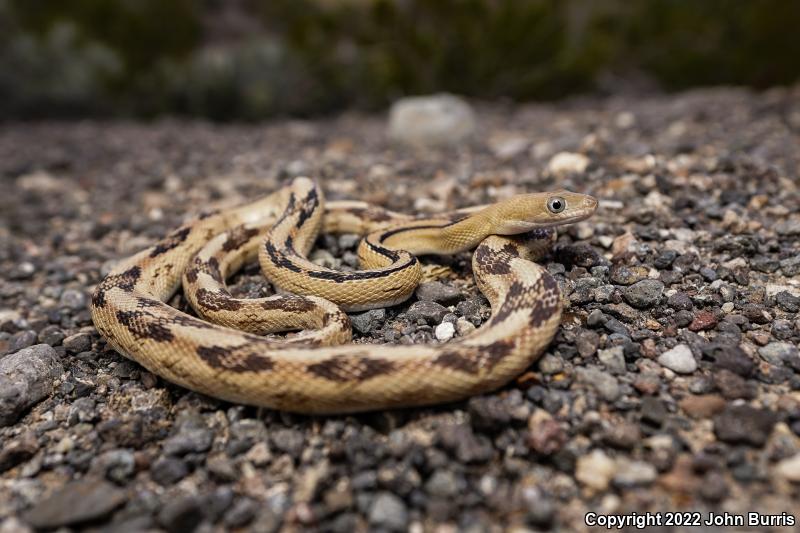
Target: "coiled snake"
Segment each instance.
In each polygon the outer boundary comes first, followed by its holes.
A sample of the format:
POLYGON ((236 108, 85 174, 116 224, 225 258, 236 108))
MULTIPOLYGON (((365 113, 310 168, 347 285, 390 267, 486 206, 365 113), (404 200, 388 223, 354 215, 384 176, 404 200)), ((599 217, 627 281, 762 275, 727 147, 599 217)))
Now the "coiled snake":
POLYGON ((555 238, 552 227, 585 219, 595 211, 598 202, 591 196, 563 191, 519 195, 496 204, 420 219, 398 214, 360 202, 325 202, 321 191, 311 179, 297 178, 289 186, 245 206, 205 216, 176 230, 155 245, 122 262, 97 287, 91 301, 92 318, 98 330, 117 351, 165 379, 185 387, 224 400, 302 413, 341 413, 448 402, 495 389, 524 371, 550 343, 560 322, 561 296, 556 280, 531 259, 555 238), (492 317, 473 333, 442 345, 336 345, 350 340, 350 322, 342 309, 352 311, 397 304, 410 297, 422 275, 416 254, 450 254, 475 248, 472 264, 477 285, 491 303, 492 317), (367 235, 358 248, 363 271, 343 272, 319 267, 305 258, 320 230, 367 235), (251 301, 233 298, 224 286, 224 279, 257 253, 263 271, 281 294, 251 301), (182 283, 188 300, 202 318, 193 317, 166 304, 182 283), (275 341, 258 334, 306 329, 294 338, 275 341))

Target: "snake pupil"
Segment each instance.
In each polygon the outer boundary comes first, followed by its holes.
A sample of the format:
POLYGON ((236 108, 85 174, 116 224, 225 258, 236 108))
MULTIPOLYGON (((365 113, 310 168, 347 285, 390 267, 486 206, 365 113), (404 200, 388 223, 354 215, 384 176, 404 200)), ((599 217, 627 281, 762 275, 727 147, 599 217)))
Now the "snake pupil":
POLYGON ((548 202, 548 207, 551 212, 556 213, 563 211, 566 202, 560 197, 551 198, 548 202))

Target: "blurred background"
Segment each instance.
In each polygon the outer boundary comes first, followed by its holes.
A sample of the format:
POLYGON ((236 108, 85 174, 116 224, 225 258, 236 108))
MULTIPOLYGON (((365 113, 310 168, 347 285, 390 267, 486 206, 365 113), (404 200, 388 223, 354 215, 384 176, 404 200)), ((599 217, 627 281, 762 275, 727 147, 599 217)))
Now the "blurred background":
POLYGON ((608 0, 601 2, 583 0, 0 0, 0 120, 51 117, 154 117, 162 115, 198 116, 220 121, 260 119, 277 116, 312 116, 349 108, 377 110, 400 96, 447 91, 480 99, 518 101, 557 99, 570 94, 672 90, 701 85, 732 84, 760 87, 794 83, 800 74, 799 2, 790 0, 608 0))

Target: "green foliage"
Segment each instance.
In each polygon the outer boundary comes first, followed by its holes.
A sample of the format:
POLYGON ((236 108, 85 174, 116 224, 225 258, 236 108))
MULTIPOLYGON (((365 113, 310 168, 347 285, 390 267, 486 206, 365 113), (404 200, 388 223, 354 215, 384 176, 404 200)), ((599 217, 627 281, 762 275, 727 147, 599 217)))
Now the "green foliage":
POLYGON ((190 114, 220 120, 253 120, 281 114, 306 115, 352 106, 375 109, 402 95, 447 91, 480 98, 523 100, 553 98, 590 89, 602 72, 645 74, 669 88, 718 83, 765 86, 795 82, 800 74, 800 40, 795 38, 795 27, 800 20, 800 2, 781 0, 603 0, 319 0, 0 0, 0 117, 102 114, 152 116, 164 113, 190 114), (220 13, 232 11, 251 25, 245 34, 220 13), (239 37, 219 39, 220 34, 239 37))

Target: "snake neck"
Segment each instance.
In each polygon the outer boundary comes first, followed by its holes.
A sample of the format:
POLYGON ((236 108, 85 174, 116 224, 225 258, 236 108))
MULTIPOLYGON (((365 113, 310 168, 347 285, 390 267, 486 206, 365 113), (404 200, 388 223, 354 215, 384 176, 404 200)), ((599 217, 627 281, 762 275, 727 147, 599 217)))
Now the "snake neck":
POLYGON ((484 239, 493 233, 494 224, 490 212, 481 211, 455 221, 444 219, 440 221, 428 221, 395 229, 389 229, 377 236, 377 241, 388 248, 406 250, 416 255, 434 254, 439 255, 449 255, 473 249, 484 239))

